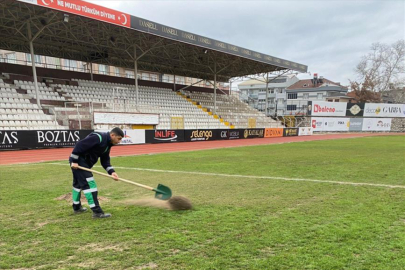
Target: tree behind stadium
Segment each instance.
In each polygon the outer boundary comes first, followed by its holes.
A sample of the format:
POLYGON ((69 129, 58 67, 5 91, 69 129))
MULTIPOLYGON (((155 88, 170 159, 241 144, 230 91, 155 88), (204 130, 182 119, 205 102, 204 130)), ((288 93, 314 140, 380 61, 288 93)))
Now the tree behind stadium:
POLYGON ((392 94, 393 98, 398 102, 401 102, 402 97, 401 93, 405 92, 405 40, 399 40, 391 45, 389 45, 382 43, 373 43, 371 47, 371 52, 362 57, 355 69, 358 79, 355 81, 350 81, 351 85, 351 88, 356 99, 361 102, 381 102, 381 95, 392 94))

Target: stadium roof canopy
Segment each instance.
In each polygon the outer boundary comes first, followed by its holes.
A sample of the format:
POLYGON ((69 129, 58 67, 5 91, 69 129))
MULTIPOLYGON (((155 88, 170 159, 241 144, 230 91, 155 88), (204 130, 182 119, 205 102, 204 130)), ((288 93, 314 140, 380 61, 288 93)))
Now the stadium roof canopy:
POLYGON ((184 76, 212 80, 216 72, 218 81, 227 81, 233 77, 239 77, 251 74, 293 70, 300 72, 307 72, 307 66, 297 63, 260 53, 160 24, 127 14, 80 0, 1 0, 0 5, 0 49, 30 53, 30 40, 33 40, 35 54, 102 64, 134 69, 135 58, 139 70, 184 76))

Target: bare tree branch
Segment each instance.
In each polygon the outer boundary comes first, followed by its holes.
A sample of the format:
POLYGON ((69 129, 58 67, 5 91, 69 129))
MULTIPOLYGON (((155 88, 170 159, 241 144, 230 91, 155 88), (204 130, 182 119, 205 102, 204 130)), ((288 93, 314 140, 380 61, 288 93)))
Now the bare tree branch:
POLYGON ((405 40, 400 40, 390 45, 379 43, 373 43, 371 46, 371 52, 361 58, 355 69, 355 72, 358 76, 358 81, 352 81, 358 83, 359 83, 360 89, 362 84, 367 83, 367 91, 380 92, 388 91, 392 89, 397 89, 405 85, 405 40))

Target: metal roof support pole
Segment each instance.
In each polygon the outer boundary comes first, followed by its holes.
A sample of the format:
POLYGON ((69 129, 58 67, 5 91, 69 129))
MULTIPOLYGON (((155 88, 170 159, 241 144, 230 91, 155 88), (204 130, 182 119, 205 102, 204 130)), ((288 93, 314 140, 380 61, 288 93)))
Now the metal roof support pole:
POLYGON ((176 80, 176 76, 174 73, 173 87, 173 91, 176 91, 176 82, 175 84, 176 80))
POLYGON ((139 113, 139 95, 138 78, 138 72, 137 57, 136 46, 134 46, 134 73, 135 81, 136 99, 136 109, 139 113))
POLYGON ((216 68, 216 62, 214 65, 214 115, 216 115, 216 85, 217 81, 216 76, 217 75, 216 68))
POLYGON ((94 63, 90 62, 90 69, 91 81, 93 81, 93 64, 94 63))
POLYGON ((37 76, 36 67, 34 52, 33 41, 30 25, 29 21, 27 24, 28 32, 29 43, 31 56, 31 60, 33 73, 34 81, 36 96, 37 104, 40 109, 42 109, 41 105, 40 104, 39 93, 37 76))
POLYGON ((115 94, 115 86, 113 89, 113 112, 115 112, 115 105, 116 101, 115 94))
POLYGON ((179 92, 188 88, 205 80, 203 79, 202 79, 198 81, 182 88, 178 90, 175 90, 179 92))
POLYGON ((268 114, 268 90, 269 78, 269 74, 267 71, 266 80, 266 89, 265 104, 265 115, 267 118, 268 114))

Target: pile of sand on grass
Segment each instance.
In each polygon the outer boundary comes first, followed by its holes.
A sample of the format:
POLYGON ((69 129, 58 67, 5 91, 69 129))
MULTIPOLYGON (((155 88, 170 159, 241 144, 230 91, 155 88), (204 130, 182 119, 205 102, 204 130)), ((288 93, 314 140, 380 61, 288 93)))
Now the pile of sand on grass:
POLYGON ((151 207, 164 209, 171 210, 169 204, 165 201, 153 198, 145 198, 143 199, 128 199, 123 201, 124 204, 129 205, 133 205, 147 207, 151 207))
POLYGON ((191 201, 187 198, 183 196, 173 196, 168 200, 168 204, 170 205, 171 210, 177 210, 175 211, 184 210, 190 210, 193 208, 192 205, 191 201))
POLYGON ((177 211, 180 210, 190 210, 192 209, 192 205, 190 200, 185 197, 181 196, 174 196, 168 200, 161 200, 153 198, 147 198, 135 200, 129 199, 122 202, 125 204, 130 205, 134 205, 148 207, 152 207, 157 208, 177 211))

